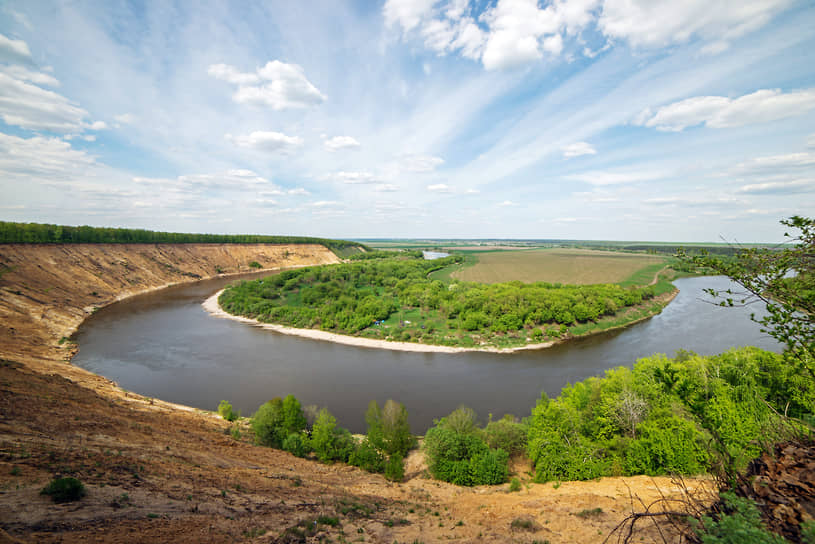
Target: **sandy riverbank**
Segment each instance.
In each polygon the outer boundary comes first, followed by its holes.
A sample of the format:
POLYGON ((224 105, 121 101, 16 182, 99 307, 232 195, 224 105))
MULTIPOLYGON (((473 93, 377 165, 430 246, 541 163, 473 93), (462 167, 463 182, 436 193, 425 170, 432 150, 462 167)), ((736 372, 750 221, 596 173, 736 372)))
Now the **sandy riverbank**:
POLYGON ((535 350, 549 348, 557 342, 547 342, 512 348, 478 348, 456 347, 403 342, 396 342, 343 335, 312 329, 303 329, 283 326, 277 324, 263 323, 257 320, 230 314, 223 310, 218 303, 218 298, 224 290, 220 290, 205 301, 202 305, 213 316, 235 320, 284 334, 360 347, 411 352, 430 352, 451 353, 472 352, 513 353, 526 350, 535 350))

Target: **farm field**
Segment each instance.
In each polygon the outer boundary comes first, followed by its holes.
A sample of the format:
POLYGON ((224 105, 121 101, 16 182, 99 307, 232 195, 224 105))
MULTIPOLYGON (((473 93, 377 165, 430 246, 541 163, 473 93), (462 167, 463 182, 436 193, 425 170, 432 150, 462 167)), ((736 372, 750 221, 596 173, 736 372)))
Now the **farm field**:
POLYGON ((497 283, 517 280, 527 283, 539 281, 554 283, 574 284, 621 283, 635 276, 643 276, 642 271, 648 272, 648 278, 640 278, 647 284, 661 267, 666 263, 667 259, 660 256, 645 255, 578 249, 537 249, 533 250, 480 252, 472 254, 474 262, 466 263, 456 269, 447 269, 452 279, 485 283, 497 283))

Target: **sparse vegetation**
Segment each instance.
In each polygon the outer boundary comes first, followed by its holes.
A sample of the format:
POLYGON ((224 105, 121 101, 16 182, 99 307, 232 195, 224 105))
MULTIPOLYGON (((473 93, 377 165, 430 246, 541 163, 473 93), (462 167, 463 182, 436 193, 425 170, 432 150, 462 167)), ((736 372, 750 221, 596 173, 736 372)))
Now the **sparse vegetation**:
POLYGON ((239 418, 240 414, 234 411, 232 406, 227 400, 222 400, 219 405, 217 411, 220 416, 227 421, 233 422, 239 418))

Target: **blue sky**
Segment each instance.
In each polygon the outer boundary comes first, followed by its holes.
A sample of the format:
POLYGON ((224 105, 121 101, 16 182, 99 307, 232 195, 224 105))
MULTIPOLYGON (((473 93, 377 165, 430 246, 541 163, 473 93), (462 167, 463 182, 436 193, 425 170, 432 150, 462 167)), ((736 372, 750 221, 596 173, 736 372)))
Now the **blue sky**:
POLYGON ((781 217, 814 214, 815 192, 815 6, 807 0, 552 0, 395 0, 347 3, 335 2, 1 2, 0 15, 0 219, 182 231, 312 235, 334 237, 554 238, 687 241, 782 241, 781 217))

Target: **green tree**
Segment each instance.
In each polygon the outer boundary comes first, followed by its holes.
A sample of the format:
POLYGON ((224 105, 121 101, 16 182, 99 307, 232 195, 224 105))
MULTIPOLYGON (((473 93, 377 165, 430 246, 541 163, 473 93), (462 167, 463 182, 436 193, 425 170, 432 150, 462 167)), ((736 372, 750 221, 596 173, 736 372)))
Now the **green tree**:
POLYGON ((752 315, 752 319, 762 325, 762 330, 784 344, 788 354, 798 360, 802 370, 815 378, 815 366, 813 362, 813 344, 815 340, 815 220, 798 216, 794 216, 780 222, 798 233, 793 234, 785 233, 788 242, 777 248, 747 248, 739 250, 733 259, 725 259, 704 254, 691 256, 680 250, 677 256, 683 260, 727 276, 742 288, 738 291, 731 289, 722 290, 708 289, 708 293, 723 306, 747 305, 761 301, 767 306, 767 316, 758 318, 752 315))

